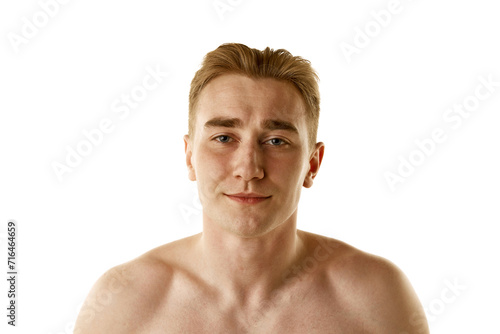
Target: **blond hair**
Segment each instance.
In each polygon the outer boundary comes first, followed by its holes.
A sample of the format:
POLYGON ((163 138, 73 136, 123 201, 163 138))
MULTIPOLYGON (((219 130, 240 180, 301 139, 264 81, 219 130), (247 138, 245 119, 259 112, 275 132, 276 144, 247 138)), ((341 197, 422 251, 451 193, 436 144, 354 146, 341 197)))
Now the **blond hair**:
POLYGON ((272 78, 294 84, 302 96, 306 107, 306 116, 308 127, 309 143, 312 148, 316 143, 320 106, 320 97, 318 85, 319 78, 308 60, 293 55, 285 49, 272 50, 268 47, 263 51, 249 47, 245 45, 236 43, 221 44, 217 49, 206 54, 201 67, 196 73, 191 83, 189 98, 189 134, 194 133, 194 128, 198 99, 203 88, 213 79, 223 74, 232 73, 245 75, 251 78, 272 78))

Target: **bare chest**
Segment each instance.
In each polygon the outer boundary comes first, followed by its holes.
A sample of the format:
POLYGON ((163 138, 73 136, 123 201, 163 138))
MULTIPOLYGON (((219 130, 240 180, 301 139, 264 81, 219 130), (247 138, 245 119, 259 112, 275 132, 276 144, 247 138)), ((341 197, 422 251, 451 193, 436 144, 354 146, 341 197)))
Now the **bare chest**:
POLYGON ((221 307, 220 301, 212 300, 206 296, 193 296, 189 299, 183 298, 171 298, 169 302, 164 304, 155 314, 150 316, 142 328, 144 333, 240 333, 244 334, 269 333, 304 333, 319 334, 326 333, 330 334, 341 333, 370 333, 365 326, 365 322, 359 314, 333 296, 331 292, 319 287, 312 289, 298 289, 277 292, 268 299, 264 301, 256 308, 244 310, 230 307, 221 307))

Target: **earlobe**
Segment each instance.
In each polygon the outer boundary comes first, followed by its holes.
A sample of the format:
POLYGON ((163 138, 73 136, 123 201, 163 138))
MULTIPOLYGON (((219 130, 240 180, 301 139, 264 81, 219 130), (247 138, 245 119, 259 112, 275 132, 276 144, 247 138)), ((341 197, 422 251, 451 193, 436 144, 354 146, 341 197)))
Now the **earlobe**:
POLYGON ((322 160, 323 158, 325 145, 321 142, 318 142, 314 151, 310 158, 309 163, 309 170, 304 180, 303 186, 307 188, 309 188, 313 185, 313 181, 317 174, 321 165, 322 160))
POLYGON ((196 175, 194 167, 192 163, 192 152, 191 143, 190 139, 188 135, 185 135, 184 138, 185 147, 186 161, 186 165, 188 169, 188 176, 189 180, 194 181, 196 181, 196 175))

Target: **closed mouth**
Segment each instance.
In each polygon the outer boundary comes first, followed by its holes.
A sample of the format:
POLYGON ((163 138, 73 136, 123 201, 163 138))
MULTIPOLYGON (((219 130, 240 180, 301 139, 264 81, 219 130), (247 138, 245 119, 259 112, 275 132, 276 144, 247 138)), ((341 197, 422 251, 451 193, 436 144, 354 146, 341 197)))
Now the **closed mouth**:
POLYGON ((241 203, 250 204, 256 204, 264 201, 270 198, 272 196, 266 196, 258 194, 252 193, 239 193, 237 194, 226 194, 226 196, 234 201, 241 203))

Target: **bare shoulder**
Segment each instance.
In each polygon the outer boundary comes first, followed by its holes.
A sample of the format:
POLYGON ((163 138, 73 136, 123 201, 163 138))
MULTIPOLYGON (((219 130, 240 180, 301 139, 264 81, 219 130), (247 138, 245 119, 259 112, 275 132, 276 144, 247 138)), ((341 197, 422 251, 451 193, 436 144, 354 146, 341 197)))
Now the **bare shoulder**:
POLYGON ((318 254, 323 254, 325 258, 323 267, 329 282, 331 291, 342 300, 343 305, 357 314, 363 314, 368 332, 383 333, 411 334, 416 333, 429 333, 428 326, 422 306, 414 290, 405 274, 393 263, 385 258, 364 252, 350 245, 338 240, 314 234, 307 233, 309 240, 313 240, 314 252, 318 254))
POLYGON ((111 268, 100 277, 93 286, 80 310, 75 327, 74 334, 101 333, 134 333, 144 331, 149 319, 161 303, 163 296, 167 293, 175 271, 175 266, 170 263, 169 258, 175 259, 177 249, 183 244, 180 240, 156 248, 130 261, 111 268))

